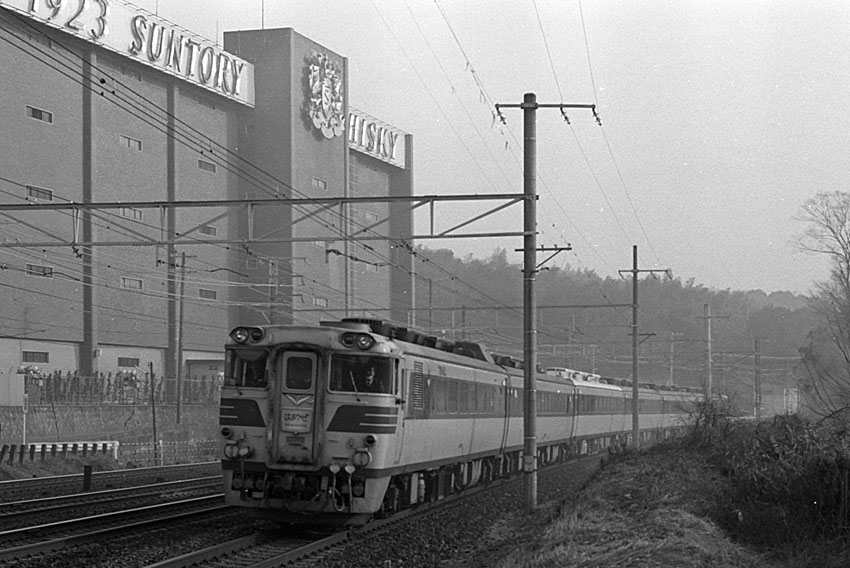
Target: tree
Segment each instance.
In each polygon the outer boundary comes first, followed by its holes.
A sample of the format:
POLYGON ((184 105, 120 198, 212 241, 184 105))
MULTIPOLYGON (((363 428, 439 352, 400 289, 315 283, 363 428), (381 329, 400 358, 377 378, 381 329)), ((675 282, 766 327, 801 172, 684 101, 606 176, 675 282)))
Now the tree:
POLYGON ((809 390, 812 395, 811 402, 818 403, 814 409, 828 414, 845 413, 850 407, 850 192, 822 192, 804 202, 796 218, 808 225, 799 242, 800 249, 815 254, 826 255, 830 262, 830 274, 827 280, 816 285, 812 306, 820 321, 819 326, 810 333, 808 345, 801 349, 804 364, 809 374, 809 390))

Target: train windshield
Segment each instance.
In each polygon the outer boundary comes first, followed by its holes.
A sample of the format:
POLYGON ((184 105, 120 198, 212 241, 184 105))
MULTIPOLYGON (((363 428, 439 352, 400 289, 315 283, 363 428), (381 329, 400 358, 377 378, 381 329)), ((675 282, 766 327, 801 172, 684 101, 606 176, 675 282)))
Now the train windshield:
POLYGON ((364 355, 342 354, 336 354, 331 357, 330 373, 330 390, 349 392, 368 393, 392 393, 392 359, 364 355))
POLYGON ((227 350, 227 356, 225 378, 225 386, 256 388, 266 388, 268 384, 267 365, 268 351, 259 349, 227 350))

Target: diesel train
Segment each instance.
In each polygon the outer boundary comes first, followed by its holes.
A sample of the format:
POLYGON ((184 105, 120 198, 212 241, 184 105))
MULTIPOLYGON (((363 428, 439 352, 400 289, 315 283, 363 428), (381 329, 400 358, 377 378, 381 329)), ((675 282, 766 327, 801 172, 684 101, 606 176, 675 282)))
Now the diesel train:
MULTIPOLYGON (((289 522, 360 523, 376 516, 385 516, 420 503, 434 501, 477 484, 519 473, 523 466, 523 368, 520 360, 490 352, 477 342, 443 340, 371 319, 348 319, 316 325, 276 325, 236 327, 228 336, 220 409, 221 450, 226 503, 289 522)), ((550 368, 536 377, 538 467, 629 442, 632 428, 631 385, 563 368, 550 368)), ((641 436, 645 441, 669 436, 686 424, 698 393, 682 389, 641 388, 639 402, 641 436)))

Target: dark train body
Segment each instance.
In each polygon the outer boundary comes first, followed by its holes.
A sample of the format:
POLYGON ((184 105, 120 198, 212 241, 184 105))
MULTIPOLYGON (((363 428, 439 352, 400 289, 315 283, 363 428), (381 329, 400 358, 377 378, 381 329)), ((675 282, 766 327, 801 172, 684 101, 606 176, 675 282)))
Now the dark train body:
MULTIPOLYGON (((269 513, 283 521, 359 522, 375 515, 387 515, 421 502, 432 501, 469 486, 519 472, 522 466, 523 434, 523 371, 519 361, 491 354, 477 343, 444 341, 369 320, 347 320, 312 326, 282 325, 236 328, 226 346, 226 367, 220 413, 225 496, 229 504, 269 513)), ((627 443, 631 430, 631 387, 610 384, 597 376, 564 369, 551 369, 536 378, 538 465, 627 443)), ((685 424, 697 394, 682 390, 640 389, 640 425, 643 438, 667 437, 685 424)))

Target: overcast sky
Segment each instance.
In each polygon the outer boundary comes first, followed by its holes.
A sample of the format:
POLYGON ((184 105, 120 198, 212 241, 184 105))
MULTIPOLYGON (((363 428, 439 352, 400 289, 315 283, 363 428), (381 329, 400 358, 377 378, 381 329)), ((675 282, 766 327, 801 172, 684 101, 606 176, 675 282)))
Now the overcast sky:
MULTIPOLYGON (((826 261, 796 251, 795 236, 805 228, 792 218, 802 202, 819 191, 847 190, 850 128, 850 1, 722 1, 432 0, 137 0, 137 4, 211 39, 227 30, 290 27, 349 59, 351 104, 415 136, 415 192, 421 194, 522 193, 522 111, 505 108, 506 125, 493 124, 494 103, 520 103, 525 92, 535 92, 540 103, 597 104, 602 128, 587 110, 571 110, 568 125, 556 109, 538 110, 539 246, 572 245, 573 251, 559 255, 553 262, 612 276, 632 265, 632 245, 638 245, 641 268, 669 268, 679 278, 718 289, 810 292, 813 282, 827 277, 826 261)), ((460 256, 488 257, 497 247, 508 250, 510 259, 520 261, 520 238, 422 241, 429 248, 451 248, 460 256)), ((488 222, 465 228, 466 232, 522 230, 522 211, 515 207, 488 222)), ((482 205, 439 211, 435 231, 451 227, 478 212, 482 205)), ((417 216, 417 233, 428 232, 429 218, 417 216)))

